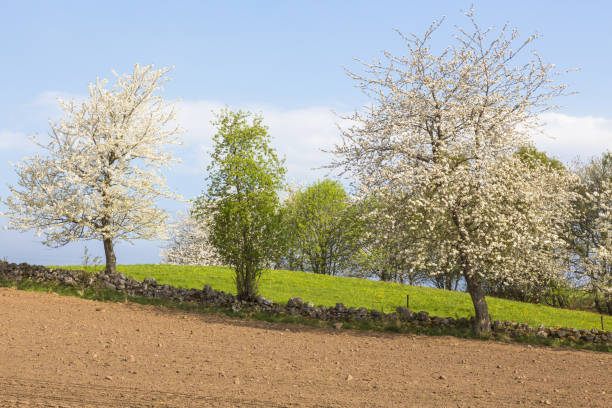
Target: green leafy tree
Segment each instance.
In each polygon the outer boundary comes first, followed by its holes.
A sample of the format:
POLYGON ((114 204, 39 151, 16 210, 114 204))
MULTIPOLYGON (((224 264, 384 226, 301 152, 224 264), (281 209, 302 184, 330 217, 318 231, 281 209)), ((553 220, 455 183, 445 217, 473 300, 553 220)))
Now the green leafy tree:
POLYGON ((208 168, 208 191, 195 201, 194 216, 198 218, 212 215, 210 239, 224 263, 235 268, 238 298, 245 300, 254 299, 257 294, 257 286, 264 266, 275 258, 280 239, 280 222, 279 201, 277 192, 283 185, 285 170, 282 160, 277 157, 275 150, 270 147, 270 138, 267 127, 262 124, 263 118, 240 110, 236 112, 224 109, 213 123, 217 128, 217 133, 213 136, 214 150, 211 155, 212 161, 208 168))
POLYGON ((353 256, 357 248, 360 235, 361 227, 356 203, 351 202, 350 198, 343 187, 339 182, 326 179, 315 183, 304 190, 297 190, 291 194, 285 205, 285 218, 287 226, 287 256, 289 260, 289 267, 298 267, 311 270, 316 273, 334 275, 345 272, 351 265, 353 256))
POLYGON ((526 145, 521 147, 517 150, 516 154, 524 163, 531 164, 531 167, 534 167, 537 163, 548 167, 551 169, 558 171, 563 171, 567 170, 561 161, 550 157, 544 152, 537 150, 534 146, 530 145, 526 145))

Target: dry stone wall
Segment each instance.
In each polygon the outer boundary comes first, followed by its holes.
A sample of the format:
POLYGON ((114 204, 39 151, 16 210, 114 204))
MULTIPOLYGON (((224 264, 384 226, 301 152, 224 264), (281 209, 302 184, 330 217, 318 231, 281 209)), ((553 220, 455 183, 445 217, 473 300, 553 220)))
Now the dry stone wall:
MULTIPOLYGON (((141 282, 127 277, 122 273, 109 274, 105 272, 91 274, 75 271, 48 268, 24 263, 18 264, 0 262, 0 279, 7 281, 17 281, 28 279, 40 282, 57 282, 65 285, 84 288, 95 287, 119 291, 127 294, 167 300, 193 302, 211 306, 226 307, 236 312, 244 309, 248 309, 276 314, 284 313, 296 316, 303 316, 324 321, 337 321, 336 327, 341 327, 341 321, 366 321, 389 322, 398 321, 414 326, 449 328, 470 328, 472 323, 472 319, 430 316, 426 311, 415 312, 405 307, 398 307, 394 313, 386 313, 373 309, 345 307, 341 302, 332 307, 316 306, 310 302, 305 302, 300 298, 291 298, 285 305, 274 302, 259 295, 254 302, 240 301, 235 295, 214 290, 208 285, 204 285, 203 290, 179 288, 164 284, 158 284, 154 278, 148 277, 141 282)), ((523 323, 496 320, 493 324, 494 332, 505 334, 510 337, 533 336, 544 338, 558 338, 597 344, 612 344, 612 333, 596 329, 582 330, 567 328, 554 328, 542 326, 535 328, 523 323)))

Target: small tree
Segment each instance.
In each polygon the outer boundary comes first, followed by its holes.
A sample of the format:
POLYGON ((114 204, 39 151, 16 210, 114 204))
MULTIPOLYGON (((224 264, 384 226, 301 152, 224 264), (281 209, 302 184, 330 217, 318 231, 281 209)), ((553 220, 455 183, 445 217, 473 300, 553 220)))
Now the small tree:
POLYGON ((223 265, 215 248, 210 241, 210 224, 212 220, 212 215, 201 214, 198 221, 190 214, 180 214, 178 222, 173 230, 166 246, 161 252, 162 259, 164 263, 178 265, 223 265))
POLYGON ((130 242, 135 239, 154 239, 165 235, 167 215, 154 204, 157 198, 173 198, 178 197, 167 189, 159 169, 173 160, 171 154, 163 149, 168 144, 178 144, 177 135, 180 131, 175 127, 168 127, 175 117, 174 109, 157 95, 166 79, 167 69, 153 70, 151 66, 142 67, 137 64, 131 74, 116 75, 116 83, 112 89, 106 89, 107 79, 89 85, 89 100, 80 104, 58 100, 67 118, 51 125, 50 141, 47 145, 36 143, 48 153, 48 157, 32 156, 16 166, 19 187, 9 186, 12 196, 2 201, 9 209, 3 214, 9 218, 9 228, 23 231, 33 229, 44 235, 44 245, 61 246, 76 240, 99 240, 103 242, 106 260, 106 272, 116 272, 115 244, 122 240, 130 242))
POLYGON ((549 171, 543 166, 526 164, 512 154, 530 141, 530 134, 538 125, 538 113, 551 108, 550 99, 564 93, 564 87, 552 85, 553 66, 545 64, 538 55, 530 61, 522 58, 521 52, 536 36, 519 43, 517 31, 508 32, 505 26, 495 38, 490 37, 491 29, 481 30, 471 10, 468 14, 473 30, 469 32, 460 28, 454 44, 435 56, 431 51, 429 40, 441 23, 434 23, 423 36, 402 36, 408 48, 408 55, 399 57, 386 53, 387 62, 364 63, 366 74, 348 73, 373 100, 372 105, 351 117, 355 124, 343 132, 343 142, 334 149, 338 159, 334 164, 357 176, 364 194, 376 196, 393 207, 392 217, 406 219, 414 236, 409 241, 413 246, 403 249, 414 270, 425 270, 432 274, 450 274, 458 267, 473 301, 475 312, 474 329, 477 334, 490 332, 491 322, 485 298, 484 285, 488 279, 522 280, 528 282, 538 278, 529 272, 536 268, 550 276, 559 270, 556 249, 563 245, 559 235, 561 219, 567 212, 566 175, 549 171))
POLYGON ((358 240, 361 234, 359 219, 355 203, 351 202, 350 198, 339 182, 327 179, 317 182, 303 190, 294 191, 286 202, 285 219, 288 228, 289 251, 297 263, 316 273, 334 275, 345 272, 351 264, 354 254, 358 248, 358 240))
POLYGON ((98 265, 100 264, 101 260, 98 256, 91 256, 87 247, 88 246, 85 246, 83 255, 81 259, 81 265, 83 269, 84 272, 89 272, 98 265))
POLYGON ((249 123, 250 114, 242 111, 233 112, 226 109, 217 115, 217 120, 213 123, 218 129, 213 138, 215 146, 211 155, 212 161, 208 168, 209 174, 207 178, 210 184, 206 193, 196 200, 193 215, 202 220, 205 215, 212 213, 211 232, 210 238, 224 263, 235 268, 238 298, 248 300, 253 299, 257 294, 257 285, 264 265, 276 258, 276 249, 279 243, 279 231, 280 221, 278 191, 283 185, 285 171, 282 160, 277 157, 274 149, 270 148, 270 138, 267 127, 262 124, 263 118, 255 115, 249 123))

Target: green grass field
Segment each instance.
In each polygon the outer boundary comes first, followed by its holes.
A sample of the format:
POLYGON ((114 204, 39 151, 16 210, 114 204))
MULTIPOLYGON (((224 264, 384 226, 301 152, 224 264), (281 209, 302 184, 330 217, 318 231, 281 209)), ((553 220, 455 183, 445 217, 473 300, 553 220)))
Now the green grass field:
MULTIPOLYGON (((300 297, 317 305, 333 305, 338 302, 342 302, 348 307, 360 307, 373 308, 387 312, 394 311, 397 306, 405 306, 407 294, 410 300, 410 308, 415 311, 427 311, 432 315, 444 317, 468 317, 474 314, 471 299, 467 293, 351 278, 327 276, 301 272, 272 270, 268 270, 263 273, 259 288, 262 295, 277 302, 285 303, 290 297, 300 297)), ((600 315, 590 312, 562 309, 489 297, 487 301, 492 319, 514 321, 527 323, 533 326, 545 325, 550 327, 559 326, 582 329, 601 328, 600 315)), ((169 284, 179 287, 201 289, 206 283, 214 289, 236 294, 233 272, 230 268, 163 265, 121 265, 116 268, 122 273, 137 280, 142 280, 146 277, 153 277, 161 284, 169 284)), ((612 316, 604 316, 604 325, 606 330, 612 330, 612 316)), ((83 269, 79 266, 61 266, 66 269, 83 269)))

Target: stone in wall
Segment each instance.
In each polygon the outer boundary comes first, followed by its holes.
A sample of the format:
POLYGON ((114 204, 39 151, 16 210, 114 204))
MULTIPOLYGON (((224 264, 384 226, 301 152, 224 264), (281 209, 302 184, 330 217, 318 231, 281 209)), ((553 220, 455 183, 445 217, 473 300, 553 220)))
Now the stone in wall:
MULTIPOLYGON (((119 291, 130 295, 178 301, 196 302, 201 304, 228 308, 236 312, 248 308, 275 314, 283 313, 313 318, 325 321, 362 321, 366 320, 390 322, 395 321, 418 326, 464 328, 471 327, 473 319, 431 316, 425 311, 414 312, 404 307, 398 307, 394 313, 386 313, 372 309, 348 307, 341 303, 331 307, 316 306, 297 297, 289 299, 286 305, 276 303, 259 295, 253 303, 239 301, 235 295, 214 290, 207 284, 201 290, 180 288, 165 284, 159 284, 153 277, 147 277, 141 282, 127 277, 120 273, 109 274, 103 271, 95 274, 58 269, 49 269, 45 267, 23 263, 17 264, 0 261, 0 279, 11 281, 19 281, 23 279, 29 279, 41 282, 58 282, 65 285, 84 288, 93 287, 119 291)), ((492 324, 493 331, 514 337, 527 336, 537 336, 543 338, 555 338, 597 344, 612 344, 612 333, 596 329, 582 330, 567 328, 549 328, 542 326, 533 329, 528 324, 495 320, 492 324)))

